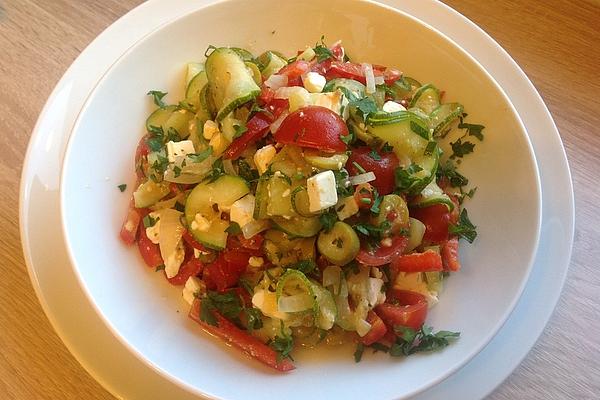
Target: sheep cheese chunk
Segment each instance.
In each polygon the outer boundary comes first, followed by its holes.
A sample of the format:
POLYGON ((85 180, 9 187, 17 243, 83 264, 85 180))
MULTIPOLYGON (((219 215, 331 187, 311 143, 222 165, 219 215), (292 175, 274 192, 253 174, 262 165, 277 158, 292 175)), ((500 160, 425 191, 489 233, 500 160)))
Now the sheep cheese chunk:
POLYGON ((248 194, 240 199, 233 203, 230 210, 230 220, 237 223, 240 227, 243 227, 254 220, 253 215, 255 204, 255 198, 252 194, 248 194))
POLYGON ((303 83, 305 88, 311 93, 321 93, 326 83, 326 78, 318 73, 311 71, 302 77, 303 83))
POLYGON ((176 142, 170 141, 166 144, 169 162, 175 162, 178 157, 182 157, 188 154, 194 154, 195 150, 193 142, 190 140, 181 140, 183 141, 176 142))
POLYGON ((196 296, 204 294, 206 291, 206 287, 203 281, 201 281, 198 277, 192 276, 187 279, 184 287, 182 292, 182 296, 187 303, 192 304, 196 296))
POLYGON ((406 111, 406 108, 402 105, 401 104, 394 101, 387 101, 383 104, 382 108, 384 112, 389 113, 397 112, 402 111, 406 111))
POLYGON ((276 148, 272 145, 267 145, 256 151, 253 158, 258 170, 260 175, 264 174, 268 168, 276 154, 276 148))
POLYGON ((335 177, 334 174, 330 169, 310 177, 307 181, 307 190, 309 198, 309 208, 310 212, 316 212, 328 208, 337 204, 338 200, 335 177))

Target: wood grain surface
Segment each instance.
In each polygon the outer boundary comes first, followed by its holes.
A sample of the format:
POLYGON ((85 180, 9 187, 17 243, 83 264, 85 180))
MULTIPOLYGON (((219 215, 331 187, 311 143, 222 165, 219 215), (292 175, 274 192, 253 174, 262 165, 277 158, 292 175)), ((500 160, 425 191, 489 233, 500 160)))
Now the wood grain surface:
MULTIPOLYGON (((565 288, 554 314, 541 338, 521 365, 492 395, 489 399, 599 399, 600 395, 600 276, 597 269, 600 256, 600 191, 596 186, 600 163, 600 3, 588 0, 569 1, 565 0, 532 1, 526 0, 445 0, 448 4, 475 22, 499 42, 523 68, 542 95, 558 126, 567 151, 574 180, 577 218, 573 256, 565 288)), ((96 35, 127 11, 139 4, 140 0, 3 0, 0 4, 0 189, 0 399, 114 399, 72 357, 51 327, 38 302, 26 271, 19 236, 18 205, 18 184, 26 147, 38 114, 52 89, 71 62, 96 35)))

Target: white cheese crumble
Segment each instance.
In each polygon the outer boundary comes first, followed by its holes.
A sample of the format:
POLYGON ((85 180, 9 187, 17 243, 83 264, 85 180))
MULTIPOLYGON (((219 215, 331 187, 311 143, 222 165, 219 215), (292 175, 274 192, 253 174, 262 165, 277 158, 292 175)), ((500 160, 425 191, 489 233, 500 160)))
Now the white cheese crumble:
POLYGON ((195 153, 194 143, 190 140, 181 140, 183 141, 176 142, 170 141, 166 144, 169 162, 175 162, 177 157, 181 157, 186 155, 195 153))
POLYGON ((305 88, 308 92, 313 93, 321 93, 326 83, 326 78, 318 73, 312 71, 302 76, 303 84, 305 88))
POLYGON ((310 212, 316 212, 327 208, 336 205, 338 200, 337 194, 335 177, 333 171, 327 170, 310 177, 307 181, 307 190, 309 197, 309 208, 310 212))
POLYGON ((183 289, 182 294, 185 301, 191 305, 196 297, 205 293, 206 289, 205 283, 195 276, 190 276, 187 280, 183 289))
POLYGON ((253 216, 255 204, 255 198, 252 194, 248 194, 240 199, 233 203, 230 210, 230 220, 237 223, 240 227, 243 227, 254 220, 253 216))
POLYGON ((402 111, 406 111, 406 108, 400 104, 394 101, 387 101, 383 104, 382 108, 384 112, 389 113, 397 112, 402 111))
POLYGON ((258 170, 261 175, 265 173, 276 154, 276 148, 272 145, 268 145, 257 150, 253 157, 255 163, 258 170))

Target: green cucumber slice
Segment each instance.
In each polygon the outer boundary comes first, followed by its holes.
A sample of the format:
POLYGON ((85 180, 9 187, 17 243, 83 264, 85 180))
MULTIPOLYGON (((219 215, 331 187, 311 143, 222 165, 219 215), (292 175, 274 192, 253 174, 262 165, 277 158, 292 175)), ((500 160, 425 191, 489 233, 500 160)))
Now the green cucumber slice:
POLYGON ((337 316, 337 309, 335 301, 331 293, 320 285, 312 280, 309 280, 318 305, 318 311, 316 319, 316 324, 320 329, 327 330, 331 329, 333 326, 337 316))
POLYGON ((285 267, 296 263, 303 260, 315 260, 315 237, 291 239, 286 233, 278 230, 272 229, 265 232, 265 239, 263 247, 267 258, 275 265, 285 267))
POLYGON ((309 205, 309 198, 308 193, 306 187, 301 185, 295 188, 291 193, 291 204, 295 212, 300 215, 306 217, 311 217, 316 215, 319 213, 311 213, 309 205))
POLYGON ((288 219, 278 216, 274 216, 272 220, 276 228, 294 237, 311 237, 316 235, 321 229, 321 224, 318 217, 309 217, 295 216, 288 219))
POLYGON ((181 139, 184 139, 188 137, 190 133, 189 128, 190 121, 196 116, 193 113, 184 109, 175 109, 171 114, 162 127, 165 133, 169 133, 171 130, 175 130, 181 139))
POLYGON ((344 222, 338 221, 333 226, 329 232, 321 231, 317 240, 317 247, 321 254, 330 262, 335 265, 341 266, 345 265, 354 260, 360 249, 360 241, 356 233, 352 227, 344 222))
POLYGON ((407 100, 412 98, 417 89, 421 87, 421 83, 414 79, 410 77, 404 76, 392 84, 389 88, 391 93, 395 100, 407 100))
POLYGON ((457 103, 445 103, 436 108, 430 115, 430 127, 433 128, 433 136, 436 137, 442 136, 449 128, 452 123, 464 112, 464 108, 461 104, 457 103))
POLYGON ((354 101, 365 97, 365 93, 366 89, 365 85, 355 80, 343 78, 336 78, 327 82, 323 89, 323 92, 333 92, 339 88, 348 99, 350 101, 354 101))
POLYGON ((171 115, 177 108, 177 106, 173 105, 163 107, 159 108, 152 112, 146 121, 146 129, 151 132, 151 127, 164 128, 163 126, 167 121, 171 115))
POLYGON ((419 88, 415 93, 408 107, 416 107, 421 109, 427 114, 429 114, 440 105, 440 93, 438 89, 430 83, 419 88))
POLYGON ((187 102, 193 105, 197 108, 200 106, 200 92, 206 85, 208 81, 206 71, 203 70, 193 77, 186 88, 185 97, 187 102))
POLYGON ((269 181, 268 188, 268 195, 267 214, 270 216, 285 216, 290 217, 295 215, 292 205, 291 198, 291 193, 292 189, 289 178, 277 172, 269 181))
POLYGON ((215 181, 210 183, 204 182, 197 185, 190 193, 186 201, 185 208, 185 216, 190 232, 196 240, 213 249, 220 250, 226 246, 228 222, 221 219, 219 209, 225 207, 229 207, 238 199, 249 193, 249 188, 245 180, 239 177, 230 175, 223 175, 215 181), (210 222, 210 226, 206 229, 194 228, 192 223, 196 218, 197 213, 210 222))
POLYGON ((143 208, 150 207, 167 195, 170 191, 168 183, 164 182, 157 183, 151 180, 148 180, 139 186, 133 194, 135 208, 143 208))
POLYGON ((197 63, 193 62, 187 64, 186 78, 185 83, 185 85, 186 91, 189 86, 190 82, 201 72, 205 70, 204 63, 197 63))
POLYGON ((273 74, 277 72, 282 68, 287 65, 287 60, 272 51, 268 51, 259 56, 257 59, 259 63, 262 75, 266 79, 273 74))
POLYGON ((268 187, 270 178, 263 175, 259 179, 257 183, 256 191, 255 196, 255 208, 253 214, 253 218, 257 220, 264 219, 268 217, 267 210, 269 199, 268 187))
POLYGON ((215 105, 218 110, 216 119, 219 121, 232 111, 243 104, 255 98, 260 92, 260 88, 255 82, 250 71, 246 66, 243 60, 235 50, 228 48, 217 48, 208 57, 205 63, 209 90, 215 105))
POLYGON ((315 167, 326 170, 328 169, 333 170, 339 170, 344 167, 348 159, 347 155, 342 153, 338 154, 330 155, 320 155, 318 151, 312 151, 306 150, 304 153, 304 158, 306 162, 315 167))
POLYGON ((450 198, 437 184, 435 180, 432 180, 421 192, 421 193, 412 200, 410 204, 412 208, 413 207, 421 208, 437 204, 442 204, 446 205, 449 211, 452 212, 455 206, 453 202, 450 198))

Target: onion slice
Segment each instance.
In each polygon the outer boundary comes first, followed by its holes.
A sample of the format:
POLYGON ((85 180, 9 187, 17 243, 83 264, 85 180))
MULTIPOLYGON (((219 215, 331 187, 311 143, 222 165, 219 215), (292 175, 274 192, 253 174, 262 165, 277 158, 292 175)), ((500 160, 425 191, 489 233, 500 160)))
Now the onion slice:
POLYGON ((287 312, 285 313, 305 311, 312 308, 315 301, 312 296, 306 293, 294 295, 288 296, 283 296, 279 297, 278 302, 278 310, 281 312, 287 312))
POLYGON ((287 86, 288 82, 288 77, 285 75, 272 74, 267 80, 265 80, 264 84, 268 87, 274 90, 287 86))
POLYGON ((362 65, 365 76, 366 84, 366 93, 368 94, 372 94, 376 92, 375 82, 375 78, 373 69, 372 65, 367 63, 363 63, 362 65))
POLYGON ((370 171, 365 173, 349 177, 349 181, 351 185, 357 185, 367 183, 376 180, 376 175, 372 172, 370 171))

